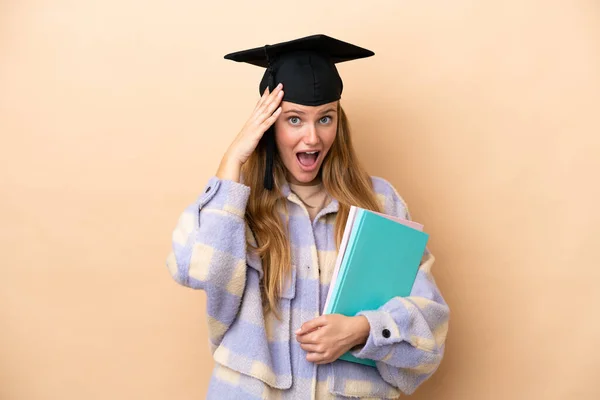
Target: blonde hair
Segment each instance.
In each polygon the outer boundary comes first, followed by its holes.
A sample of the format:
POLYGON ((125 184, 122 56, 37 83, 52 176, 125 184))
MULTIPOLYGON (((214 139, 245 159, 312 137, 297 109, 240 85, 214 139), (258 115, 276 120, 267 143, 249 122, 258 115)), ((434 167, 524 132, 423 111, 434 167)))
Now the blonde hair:
MULTIPOLYGON (((255 251, 261 259, 264 273, 261 283, 262 298, 265 312, 272 311, 279 317, 277 304, 286 280, 291 275, 291 251, 288 233, 289 220, 282 221, 278 211, 283 210, 287 216, 286 202, 281 192, 281 186, 285 179, 286 169, 276 154, 273 168, 274 174, 274 186, 272 191, 264 190, 263 184, 266 156, 265 147, 261 144, 242 167, 242 174, 246 185, 250 186, 251 191, 245 215, 246 220, 257 242, 257 247, 249 245, 249 251, 255 251)), ((360 164, 352 146, 349 123, 342 106, 338 101, 338 120, 336 137, 321 167, 321 176, 324 187, 329 194, 339 202, 339 208, 334 227, 336 247, 339 247, 351 205, 375 211, 382 211, 373 189, 370 177, 360 164)))

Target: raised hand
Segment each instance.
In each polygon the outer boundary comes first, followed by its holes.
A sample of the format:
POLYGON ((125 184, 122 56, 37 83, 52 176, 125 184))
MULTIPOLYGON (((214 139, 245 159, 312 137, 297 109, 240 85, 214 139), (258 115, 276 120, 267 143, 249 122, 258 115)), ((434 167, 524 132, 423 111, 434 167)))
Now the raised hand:
POLYGON ((224 155, 216 175, 219 179, 227 179, 239 182, 241 166, 245 163, 256 148, 261 138, 268 129, 277 119, 281 112, 280 102, 283 97, 283 85, 280 83, 271 93, 266 89, 256 105, 251 115, 224 155))

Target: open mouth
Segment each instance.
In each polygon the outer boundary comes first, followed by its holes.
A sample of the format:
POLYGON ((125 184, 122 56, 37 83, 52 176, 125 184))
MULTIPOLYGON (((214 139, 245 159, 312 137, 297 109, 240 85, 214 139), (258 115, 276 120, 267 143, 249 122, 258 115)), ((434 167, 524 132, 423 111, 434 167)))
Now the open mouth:
POLYGON ((311 151, 309 152, 300 152, 296 154, 299 163, 303 169, 309 170, 315 167, 320 153, 319 151, 311 151))

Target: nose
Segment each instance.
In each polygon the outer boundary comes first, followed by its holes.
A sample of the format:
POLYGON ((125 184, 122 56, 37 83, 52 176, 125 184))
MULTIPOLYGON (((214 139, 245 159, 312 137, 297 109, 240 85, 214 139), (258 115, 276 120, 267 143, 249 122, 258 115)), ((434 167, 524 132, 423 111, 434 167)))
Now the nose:
POLYGON ((307 124, 306 131, 304 136, 303 141, 306 145, 311 146, 318 144, 319 140, 316 128, 313 124, 307 124))

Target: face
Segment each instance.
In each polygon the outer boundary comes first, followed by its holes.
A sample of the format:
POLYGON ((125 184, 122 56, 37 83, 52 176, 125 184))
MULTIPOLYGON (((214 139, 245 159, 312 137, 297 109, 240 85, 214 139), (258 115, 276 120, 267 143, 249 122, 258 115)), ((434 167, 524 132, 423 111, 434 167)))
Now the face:
POLYGON ((295 184, 306 185, 318 182, 320 169, 324 159, 331 147, 336 137, 338 116, 337 111, 337 101, 319 106, 305 106, 283 101, 281 102, 282 112, 274 124, 276 145, 280 156, 287 170, 287 178, 290 183, 295 184))

